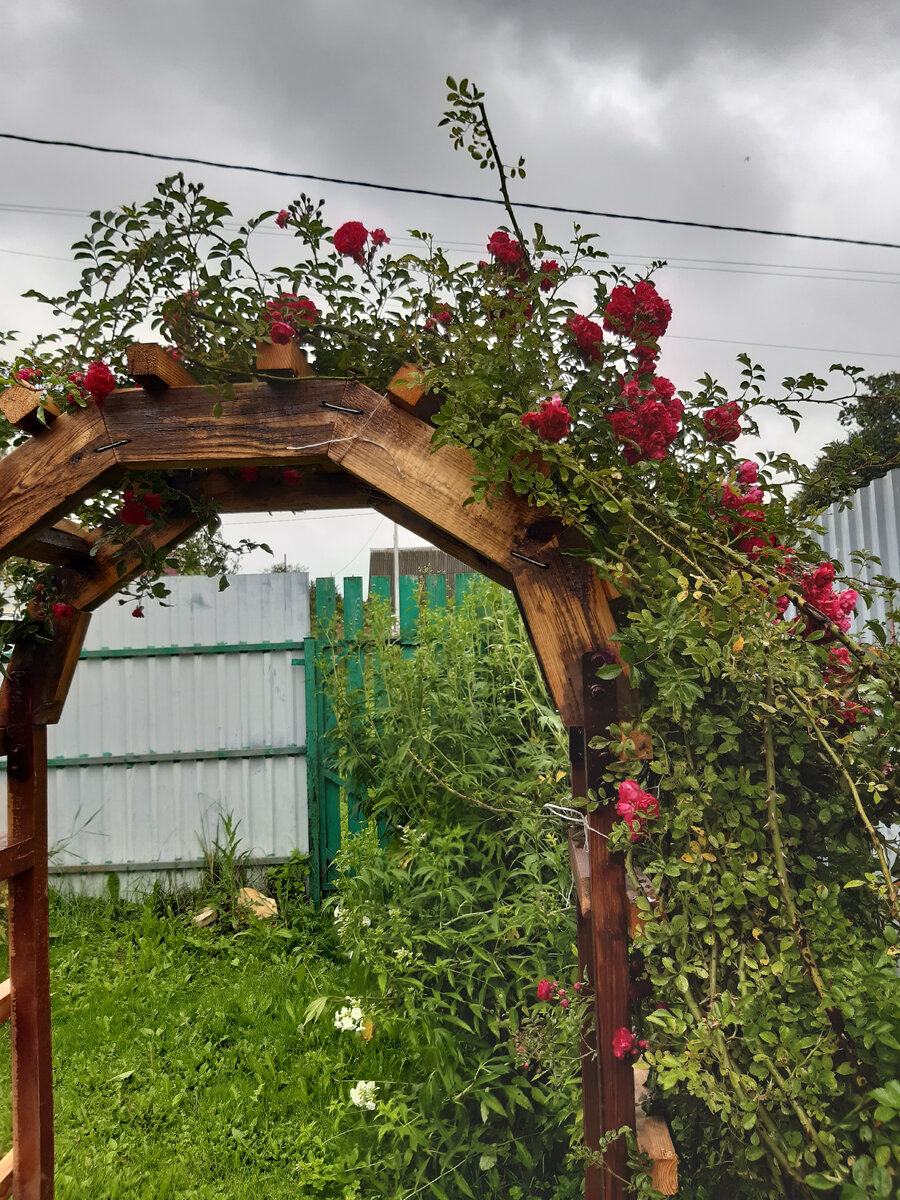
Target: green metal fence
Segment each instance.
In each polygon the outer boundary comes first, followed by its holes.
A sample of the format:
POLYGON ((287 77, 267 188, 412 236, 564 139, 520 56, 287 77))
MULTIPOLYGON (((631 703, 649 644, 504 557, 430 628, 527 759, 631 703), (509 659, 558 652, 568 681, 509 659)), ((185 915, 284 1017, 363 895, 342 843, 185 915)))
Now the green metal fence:
MULTIPOLYGON (((311 897, 317 906, 334 885, 334 860, 340 848, 344 829, 351 835, 363 827, 360 797, 349 795, 338 773, 334 749, 328 734, 336 722, 324 683, 336 660, 346 664, 349 689, 362 689, 367 655, 379 650, 365 641, 366 611, 361 577, 344 579, 342 619, 338 620, 338 601, 333 577, 315 580, 316 621, 313 635, 305 640, 303 658, 292 661, 306 666, 307 768, 311 897)), ((399 581, 398 630, 393 640, 407 657, 414 654, 418 639, 421 594, 424 585, 426 607, 432 610, 447 607, 446 577, 442 575, 425 577, 401 576, 399 581)), ((453 592, 456 607, 460 605, 478 577, 471 574, 455 575, 453 592)), ((390 579, 376 576, 370 580, 369 598, 390 601, 390 579)), ((378 721, 378 691, 371 719, 378 721)))

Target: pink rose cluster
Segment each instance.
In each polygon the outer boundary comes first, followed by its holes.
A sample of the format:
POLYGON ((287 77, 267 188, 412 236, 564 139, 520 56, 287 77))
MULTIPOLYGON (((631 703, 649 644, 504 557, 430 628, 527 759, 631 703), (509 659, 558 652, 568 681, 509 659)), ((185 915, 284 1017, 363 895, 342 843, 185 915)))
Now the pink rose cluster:
POLYGON ((635 780, 628 779, 620 783, 618 791, 617 813, 625 822, 630 832, 630 841, 635 842, 641 841, 645 835, 649 820, 658 818, 660 813, 658 800, 655 796, 643 790, 635 780))
MULTIPOLYGON (((858 593, 852 588, 839 592, 834 591, 835 568, 833 563, 829 561, 820 564, 812 571, 804 574, 799 581, 804 600, 842 631, 847 632, 850 627, 852 614, 858 603, 858 593)), ((808 618, 804 637, 819 627, 808 618)))
POLYGON ((716 444, 724 444, 736 440, 741 432, 740 418, 741 410, 737 402, 730 401, 724 404, 711 408, 702 414, 702 418, 706 433, 707 441, 716 444))
POLYGON ((319 318, 318 308, 310 299, 290 293, 283 293, 278 300, 268 300, 264 316, 269 324, 271 341, 277 344, 286 345, 295 337, 301 338, 304 331, 315 325, 319 318))
POLYGON ((627 403, 627 407, 612 414, 610 419, 616 439, 623 443, 623 456, 628 464, 649 460, 661 461, 665 458, 669 447, 678 435, 684 409, 681 400, 675 396, 674 384, 664 377, 654 376, 649 387, 643 389, 635 379, 622 385, 622 397, 627 403))
POLYGON ((379 246, 389 243, 390 239, 381 227, 370 232, 360 221, 349 221, 340 226, 333 235, 333 243, 336 249, 342 256, 350 258, 359 265, 365 265, 366 259, 366 243, 370 243, 370 254, 379 246))
MULTIPOLYGON (((568 1009, 570 1003, 567 994, 567 990, 561 987, 556 980, 542 979, 537 986, 537 998, 539 1002, 546 1003, 558 1001, 561 1008, 568 1009)), ((580 993, 582 987, 581 983, 577 982, 572 985, 572 990, 576 993, 580 993)))
POLYGON ((557 393, 549 399, 542 401, 539 410, 523 414, 521 418, 522 426, 532 430, 545 441, 557 443, 568 434, 571 428, 571 420, 569 412, 557 393))
POLYGON ((445 306, 440 306, 432 309, 431 314, 426 320, 424 324, 424 328, 426 332, 434 332, 440 326, 446 326, 452 323, 453 313, 449 307, 445 306))
POLYGON ((639 1039, 635 1033, 625 1027, 619 1027, 613 1035, 612 1048, 614 1056, 620 1060, 634 1061, 639 1057, 642 1051, 648 1049, 649 1043, 644 1039, 639 1039))

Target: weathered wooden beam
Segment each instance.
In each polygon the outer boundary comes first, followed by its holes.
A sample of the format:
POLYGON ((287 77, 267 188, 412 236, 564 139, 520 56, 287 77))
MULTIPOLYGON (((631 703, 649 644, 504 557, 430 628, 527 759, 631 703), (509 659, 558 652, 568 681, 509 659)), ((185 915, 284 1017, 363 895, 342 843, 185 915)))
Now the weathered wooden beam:
MULTIPOLYGON (((609 738, 609 726, 622 720, 626 714, 623 699, 627 694, 618 680, 602 681, 596 680, 597 661, 606 655, 584 655, 583 662, 585 786, 601 799, 599 807, 587 815, 591 905, 590 918, 592 949, 594 1005, 600 1085, 603 1134, 628 1126, 635 1127, 633 1075, 631 1063, 614 1057, 613 1046, 615 1033, 620 1027, 630 1028, 628 943, 629 935, 629 912, 623 854, 610 852, 607 839, 618 819, 614 803, 603 803, 605 788, 602 777, 612 758, 608 751, 591 747, 592 740, 609 738)), ((607 1148, 604 1164, 605 1200, 626 1200, 626 1144, 621 1136, 607 1148)))
POLYGON ((482 574, 507 588, 512 587, 512 578, 508 572, 483 554, 476 548, 468 545, 410 509, 389 497, 373 492, 369 504, 374 509, 438 548, 453 556, 482 574))
MULTIPOLYGON (((296 482, 286 482, 281 478, 269 479, 263 478, 250 482, 244 481, 239 474, 230 474, 217 470, 207 472, 200 485, 203 496, 214 501, 222 512, 234 513, 247 512, 295 512, 351 508, 368 508, 372 506, 372 491, 343 472, 309 468, 301 462, 296 466, 302 477, 296 482)), ((279 466, 276 471, 281 472, 284 468, 279 466)))
POLYGON ((154 343, 141 343, 132 345, 126 349, 127 373, 141 387, 149 391, 158 391, 168 388, 179 388, 197 386, 197 381, 171 353, 161 345, 154 343))
POLYGON ((270 342, 257 342, 256 351, 256 368, 259 375, 269 378, 290 380, 315 377, 315 373, 301 348, 293 340, 284 345, 270 342))
POLYGON ((651 1176, 653 1187, 664 1195, 676 1195, 678 1190, 678 1159, 666 1122, 661 1118, 647 1115, 644 1107, 648 1096, 646 1084, 649 1073, 648 1068, 634 1068, 635 1116, 637 1147, 651 1159, 651 1176))
POLYGON ((203 387, 188 387, 152 394, 137 389, 116 392, 104 404, 104 417, 119 465, 132 469, 166 469, 291 464, 299 460, 324 462, 334 430, 333 413, 325 404, 341 404, 347 387, 346 381, 310 379, 273 385, 262 381, 235 385, 231 395, 223 398, 222 416, 214 417, 212 411, 216 398, 203 387))
POLYGON ((17 552, 41 531, 69 512, 84 498, 115 477, 117 464, 114 451, 109 449, 110 439, 101 411, 92 405, 60 417, 38 438, 33 438, 0 459, 0 561, 17 552))
POLYGON ((128 584, 134 578, 145 570, 145 551, 172 548, 199 529, 199 520, 192 514, 172 516, 162 527, 145 529, 123 544, 107 543, 100 547, 86 571, 67 573, 64 577, 64 595, 66 600, 79 610, 90 612, 128 584))
POLYGON ((32 435, 42 431, 60 414, 60 409, 52 400, 43 398, 40 391, 29 386, 18 384, 5 389, 0 395, 0 410, 9 422, 17 428, 32 435), (39 418, 42 409, 46 424, 39 418))
POLYGON ((10 1019, 11 999, 11 983, 8 978, 0 984, 0 1023, 4 1023, 10 1019))
POLYGON ((60 567, 83 568, 89 562, 91 549, 101 534, 97 531, 89 530, 73 521, 64 518, 43 530, 17 552, 21 557, 60 567))
POLYGON ((32 718, 36 724, 53 724, 59 721, 83 644, 90 618, 89 614, 75 610, 70 617, 54 619, 51 640, 34 645, 16 647, 11 657, 7 673, 0 686, 0 729, 8 725, 9 717, 12 673, 28 664, 33 671, 32 718))
MULTIPOLYGON (((14 875, 32 866, 34 862, 34 843, 29 839, 11 842, 7 835, 0 837, 0 880, 5 881, 14 875)), ((8 982, 4 985, 0 985, 0 1023, 8 1018, 8 1011, 3 1017, 3 988, 6 987, 7 1003, 9 990, 8 982)))

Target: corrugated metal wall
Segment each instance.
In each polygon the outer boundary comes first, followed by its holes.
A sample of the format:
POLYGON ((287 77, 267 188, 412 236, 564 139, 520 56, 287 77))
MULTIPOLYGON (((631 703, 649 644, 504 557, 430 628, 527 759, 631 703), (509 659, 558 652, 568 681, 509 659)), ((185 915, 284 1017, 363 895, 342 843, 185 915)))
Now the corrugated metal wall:
MULTIPOLYGON (((878 574, 900 580, 900 470, 896 470, 860 489, 851 499, 852 506, 840 510, 840 505, 833 505, 824 512, 818 523, 825 527, 825 534, 818 539, 828 555, 841 564, 845 572, 869 581, 878 574), (852 561, 851 552, 864 550, 880 557, 881 565, 862 570, 852 561)), ((861 603, 851 631, 860 634, 867 619, 875 619, 887 624, 886 604, 879 598, 870 610, 861 603)))
POLYGON ((300 572, 231 577, 231 587, 220 593, 215 578, 170 578, 169 608, 146 604, 144 620, 131 617, 132 603, 121 606, 112 600, 94 615, 61 722, 48 730, 50 845, 57 847, 50 871, 77 878, 117 870, 131 878, 197 861, 215 838, 223 813, 237 820, 242 847, 256 858, 286 858, 295 848, 308 853, 305 692, 303 641, 310 632, 308 575, 300 572))

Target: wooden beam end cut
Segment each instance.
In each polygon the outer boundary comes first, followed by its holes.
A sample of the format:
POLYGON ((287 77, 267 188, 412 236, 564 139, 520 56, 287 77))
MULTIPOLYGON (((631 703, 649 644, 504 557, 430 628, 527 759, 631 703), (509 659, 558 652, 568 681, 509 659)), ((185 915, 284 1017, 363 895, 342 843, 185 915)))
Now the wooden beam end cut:
POLYGON ((148 391, 158 391, 168 388, 190 387, 197 385, 197 381, 182 365, 170 350, 156 343, 140 343, 132 345, 126 349, 127 371, 136 384, 148 391))
POLYGON ((315 377, 315 373, 301 348, 293 340, 284 345, 268 342, 257 342, 256 351, 256 367, 258 375, 269 378, 290 380, 315 377))
POLYGON ((0 394, 0 410, 10 423, 24 432, 34 435, 46 427, 45 422, 49 423, 60 415, 60 408, 51 400, 44 398, 41 392, 31 387, 19 384, 11 386, 0 394), (42 408, 45 420, 41 420, 40 415, 42 408))

